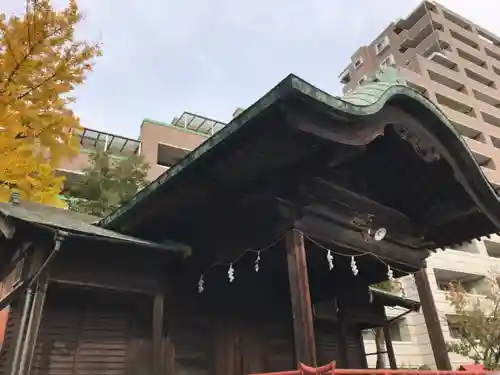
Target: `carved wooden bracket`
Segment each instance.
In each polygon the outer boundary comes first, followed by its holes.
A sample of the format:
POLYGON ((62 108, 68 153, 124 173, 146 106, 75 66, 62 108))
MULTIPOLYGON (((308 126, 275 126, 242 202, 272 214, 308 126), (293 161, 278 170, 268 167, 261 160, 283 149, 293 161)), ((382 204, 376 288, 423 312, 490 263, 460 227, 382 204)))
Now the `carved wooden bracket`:
POLYGON ((439 160, 441 156, 437 151, 434 145, 428 140, 425 137, 410 130, 402 124, 396 124, 394 127, 396 131, 402 139, 410 143, 413 147, 416 153, 425 161, 429 163, 439 160))

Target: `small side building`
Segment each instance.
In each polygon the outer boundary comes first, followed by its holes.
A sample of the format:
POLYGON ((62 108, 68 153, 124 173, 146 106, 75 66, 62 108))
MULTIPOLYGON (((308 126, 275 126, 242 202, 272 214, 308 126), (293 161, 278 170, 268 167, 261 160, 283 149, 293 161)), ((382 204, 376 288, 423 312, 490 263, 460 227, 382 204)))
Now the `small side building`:
POLYGON ((3 347, 0 356, 0 374, 124 374, 128 373, 143 374, 154 373, 152 352, 161 350, 155 340, 163 325, 155 316, 161 316, 167 271, 173 262, 180 260, 190 252, 185 246, 173 244, 162 245, 141 240, 98 227, 89 223, 96 220, 89 216, 32 203, 0 203, 0 227, 2 234, 0 245, 0 273, 3 286, 8 292, 0 302, 0 308, 9 312, 3 347))

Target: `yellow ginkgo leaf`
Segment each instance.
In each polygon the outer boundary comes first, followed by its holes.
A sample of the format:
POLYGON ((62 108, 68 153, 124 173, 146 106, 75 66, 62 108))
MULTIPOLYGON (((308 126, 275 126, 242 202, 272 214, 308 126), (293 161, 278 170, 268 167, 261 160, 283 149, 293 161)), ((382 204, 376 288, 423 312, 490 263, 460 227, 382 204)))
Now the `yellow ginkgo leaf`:
POLYGON ((74 101, 71 95, 73 89, 84 82, 86 74, 92 70, 93 61, 101 53, 99 44, 91 44, 75 39, 75 27, 82 18, 75 0, 69 0, 67 8, 58 11, 53 8, 50 0, 28 0, 27 13, 19 17, 0 13, 0 201, 8 200, 12 186, 18 187, 22 199, 58 206, 62 204, 58 197, 62 186, 62 178, 55 175, 55 168, 62 160, 73 157, 78 151, 81 126, 79 120, 68 105, 74 101))

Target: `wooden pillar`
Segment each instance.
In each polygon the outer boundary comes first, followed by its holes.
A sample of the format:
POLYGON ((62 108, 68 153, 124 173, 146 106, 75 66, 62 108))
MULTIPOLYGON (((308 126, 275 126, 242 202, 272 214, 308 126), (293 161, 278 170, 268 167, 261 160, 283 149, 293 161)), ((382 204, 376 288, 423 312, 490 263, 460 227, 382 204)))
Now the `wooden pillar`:
POLYGON ((24 301, 19 304, 20 312, 19 318, 15 325, 14 332, 15 332, 11 348, 8 352, 8 357, 6 363, 6 367, 11 375, 18 375, 19 366, 20 358, 22 351, 24 336, 26 329, 26 322, 28 318, 29 312, 31 311, 32 299, 33 294, 31 288, 25 291, 24 301))
POLYGON ((383 331, 386 349, 387 354, 388 356, 390 367, 391 369, 395 370, 397 369, 397 365, 393 344, 391 335, 390 333, 389 324, 384 325, 383 327, 383 331))
POLYGON ((175 375, 176 373, 175 361, 176 355, 175 349, 174 338, 176 326, 175 308, 174 297, 169 287, 165 296, 164 315, 165 333, 166 335, 164 339, 164 360, 163 364, 164 368, 164 375, 175 375))
POLYGON ((35 287, 35 292, 31 312, 26 331, 25 344, 24 350, 21 357, 19 372, 21 374, 30 374, 37 340, 40 326, 42 318, 48 285, 48 275, 46 274, 41 276, 35 287))
POLYGON ((344 368, 350 368, 350 361, 349 354, 347 348, 347 341, 348 333, 347 335, 346 316, 344 306, 337 298, 337 309, 338 307, 337 316, 337 321, 338 331, 340 342, 340 346, 339 350, 341 358, 341 366, 344 368))
POLYGON ((303 235, 296 230, 292 229, 285 235, 288 270, 293 318, 295 352, 297 361, 312 366, 316 366, 316 349, 312 310, 309 286, 306 256, 303 235))
MULTIPOLYGON (((45 293, 43 293, 43 297, 40 301, 37 285, 28 288, 25 295, 22 314, 16 328, 17 332, 14 340, 13 351, 8 360, 11 375, 25 374, 26 363, 31 364, 33 355, 29 356, 34 349, 39 323, 39 319, 41 319, 41 310, 44 306, 39 302, 45 300, 45 293), (39 299, 36 307, 34 299, 39 299), (35 340, 33 341, 33 335, 35 340)), ((31 277, 37 273, 44 260, 45 252, 42 247, 37 247, 31 252, 22 255, 23 260, 21 274, 22 282, 27 282, 31 277)), ((40 280, 45 283, 47 282, 46 275, 40 275, 40 280)), ((22 261, 19 258, 18 262, 22 261)))
POLYGON ((163 326, 164 318, 164 295, 160 293, 155 295, 153 303, 152 337, 153 367, 152 365, 154 375, 163 375, 163 356, 164 352, 163 350, 164 324, 163 326))
POLYGON ((415 280, 422 309, 434 356, 436 365, 438 370, 452 370, 446 345, 435 303, 430 286, 426 269, 422 269, 415 274, 415 280))

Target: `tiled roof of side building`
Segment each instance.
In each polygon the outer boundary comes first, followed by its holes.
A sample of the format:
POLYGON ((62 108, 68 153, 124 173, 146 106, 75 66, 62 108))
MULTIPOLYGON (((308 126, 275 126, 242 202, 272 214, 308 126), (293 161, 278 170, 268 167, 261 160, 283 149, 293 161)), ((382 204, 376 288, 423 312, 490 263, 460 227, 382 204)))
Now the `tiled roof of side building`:
POLYGON ((28 202, 20 202, 16 204, 0 202, 0 214, 5 218, 11 218, 35 225, 58 230, 62 230, 70 234, 91 236, 97 239, 118 241, 144 247, 149 247, 175 251, 179 250, 190 251, 184 245, 172 243, 173 244, 158 244, 153 242, 147 241, 123 234, 97 226, 98 218, 90 215, 70 211, 36 203, 28 202))

